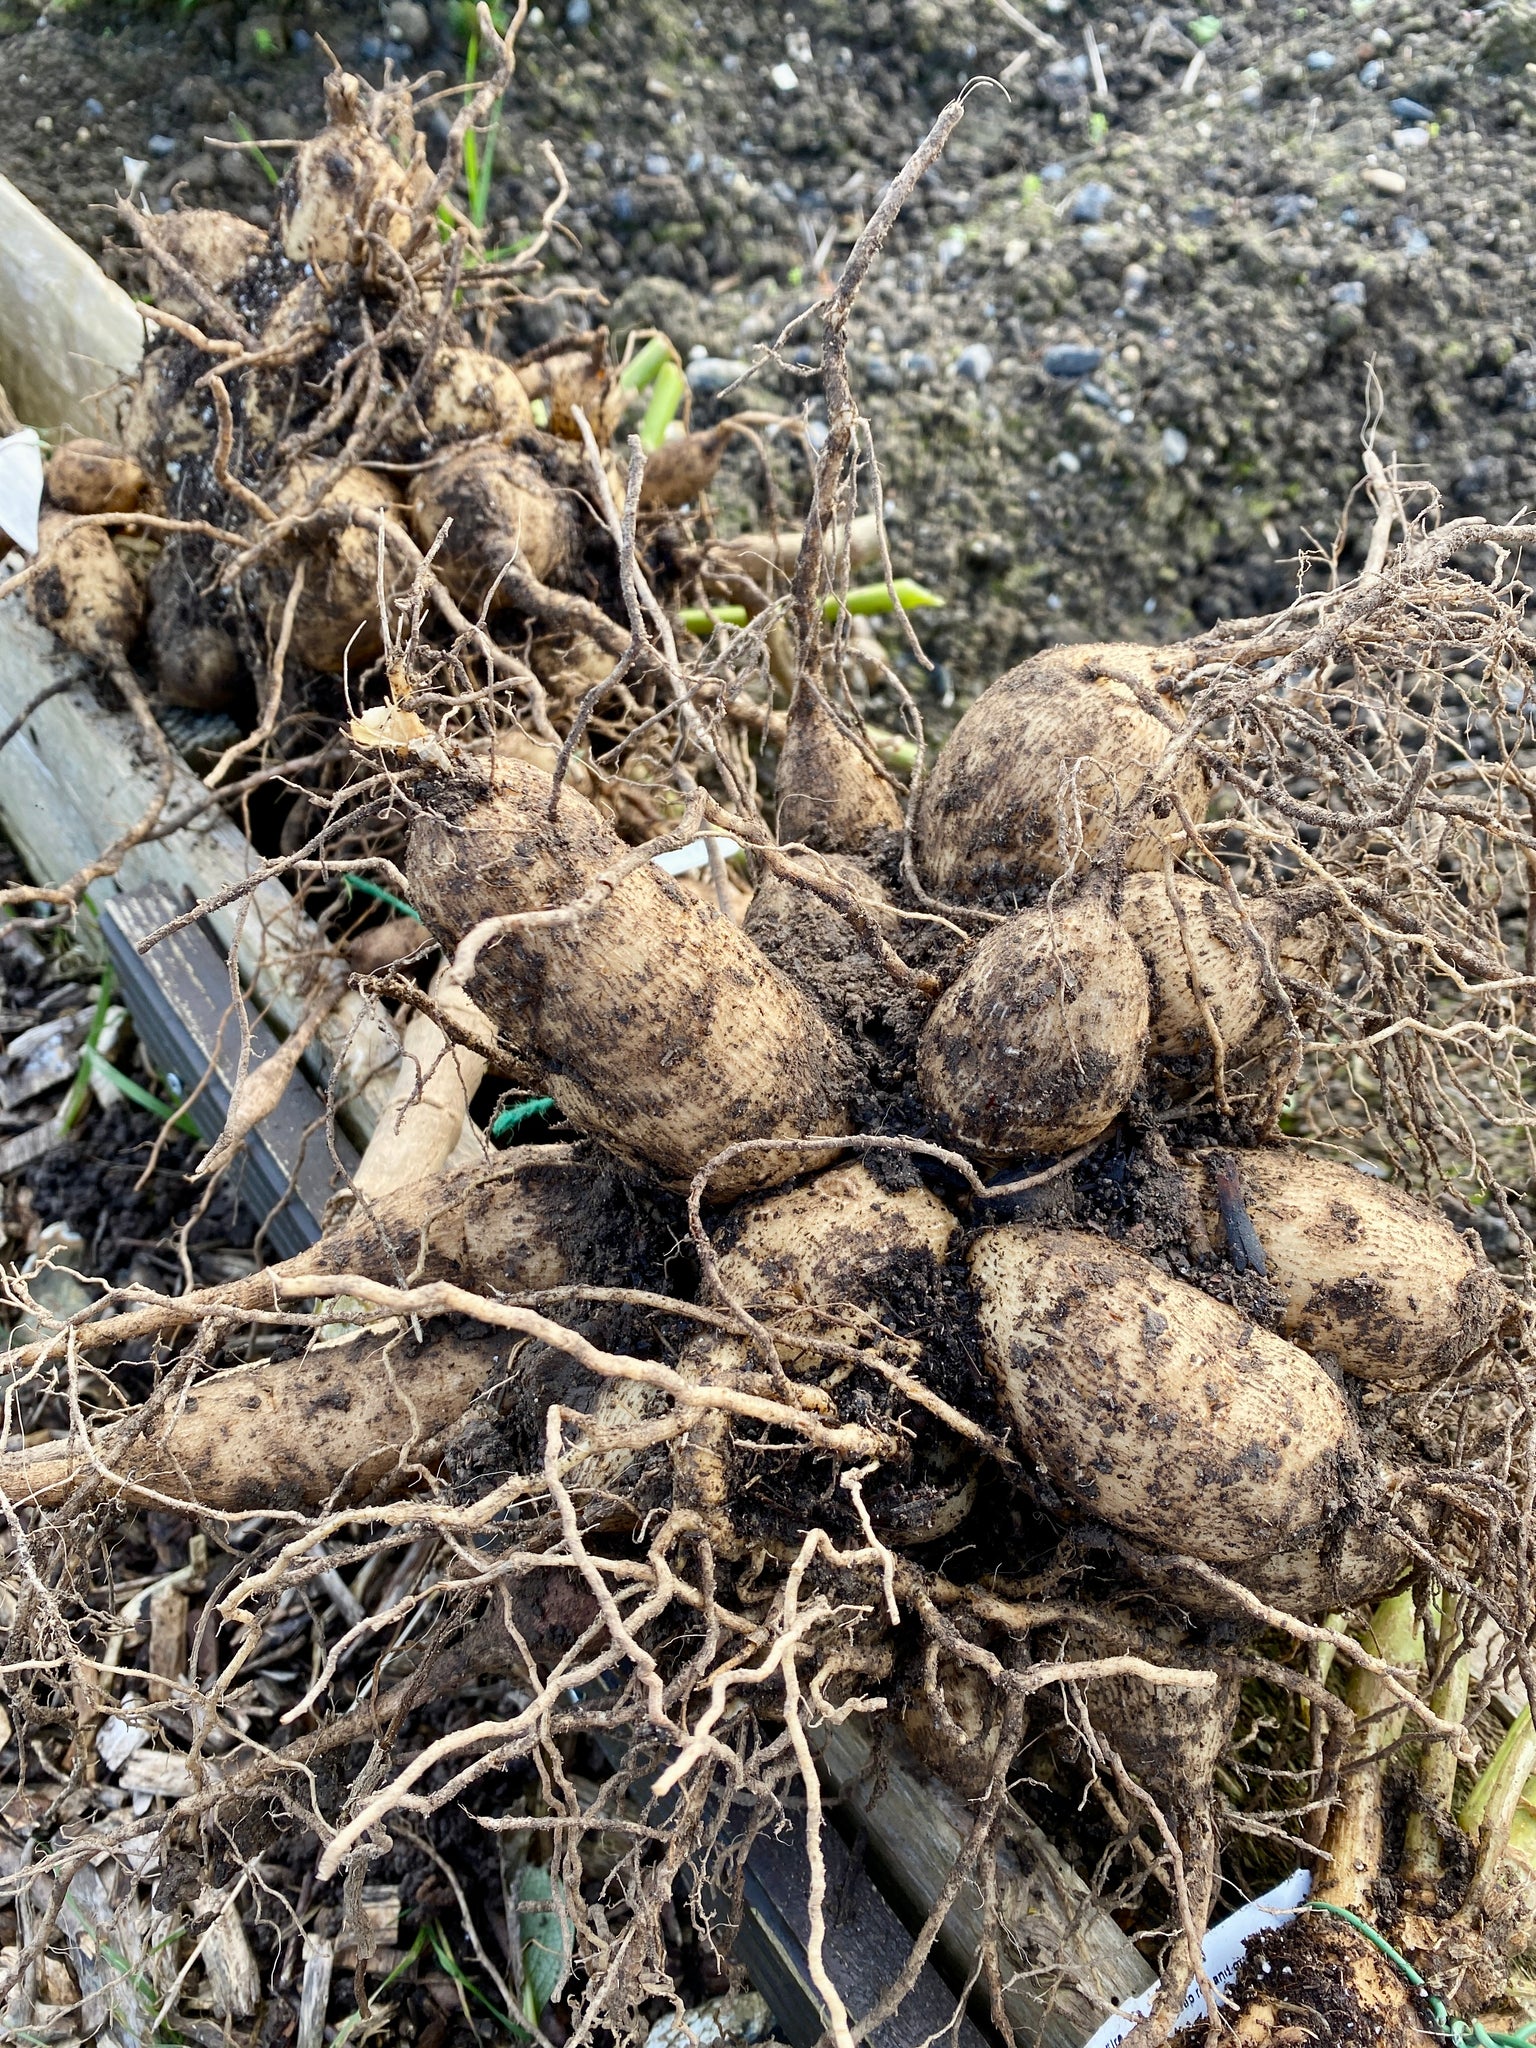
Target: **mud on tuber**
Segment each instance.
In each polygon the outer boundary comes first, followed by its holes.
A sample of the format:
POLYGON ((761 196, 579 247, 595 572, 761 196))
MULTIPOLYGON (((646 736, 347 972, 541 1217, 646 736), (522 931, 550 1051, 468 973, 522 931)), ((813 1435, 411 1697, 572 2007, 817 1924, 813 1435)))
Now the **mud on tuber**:
MULTIPOLYGON (((530 1833, 570 1929, 564 2022, 638 2038, 666 1981, 674 1898, 727 1948, 700 1902, 788 1802, 810 1817, 811 1969, 840 2048, 881 2020, 846 2008, 826 1966, 820 1739, 852 1713, 905 1738, 972 1801, 958 1879, 984 1899, 975 1995, 1006 2033, 1006 1982, 1028 1949, 985 1874, 1022 1813, 1042 1820, 1163 1973, 1142 2042, 1171 2032, 1219 1885, 1306 1860, 1330 1900, 1391 1941, 1453 2014, 1508 2013, 1536 1897, 1519 1816, 1536 1749, 1502 1742, 1496 1697, 1532 1668, 1529 1119, 1536 785, 1520 528, 1425 517, 1371 579, 1341 586, 1316 567, 1294 606, 1175 647, 1052 648, 978 692, 936 759, 899 672, 861 641, 902 732, 872 733, 861 715, 845 596, 862 532, 889 581, 871 452, 846 369, 857 290, 962 112, 948 108, 868 221, 818 321, 828 418, 798 549, 714 533, 703 451, 687 495, 655 487, 604 335, 573 334, 520 365, 497 353, 496 307, 537 283, 561 188, 529 250, 488 256, 452 197, 465 135, 512 84, 512 47, 480 16, 500 65, 456 115, 442 168, 427 165, 409 91, 332 78, 327 131, 297 151, 267 237, 208 216, 135 217, 162 315, 119 449, 60 449, 33 603, 114 679, 145 660, 159 700, 238 714, 251 771, 293 794, 266 865, 344 930, 344 876, 369 878, 420 916, 415 958, 371 952, 358 982, 520 1096, 552 1099, 561 1139, 388 1188, 376 1171, 312 1253, 219 1290, 113 1298, 13 1355, 5 1427, 44 1439, 0 1456, 16 1597, 5 1679, 19 1717, 126 1710, 102 1670, 101 1545, 146 1503, 192 1515, 230 1562, 177 1707, 237 1760, 151 1824, 190 1853, 208 1819, 281 1809, 352 1898, 393 1827, 474 1797, 481 1821, 530 1833), (335 1649, 269 1748, 244 1742, 241 1677, 316 1570, 328 1562, 431 1555, 430 1622, 385 1651, 369 1690, 335 1649), (473 1723, 438 1711, 469 1672, 512 1683, 473 1723), (1500 1268, 1441 1205, 1447 1195, 1505 1225, 1500 1268), (333 1748, 351 1757, 346 1785, 296 1792, 292 1767, 333 1748), (537 1774, 545 1807, 498 1814, 484 1786, 537 1774), (670 879, 652 857, 705 838, 706 880, 670 879), (617 1815, 635 1832, 599 1875, 582 1847, 617 1815), (681 614, 728 597, 748 622, 691 636, 681 614)), ((1424 2031, 1382 1951, 1337 1913, 1278 1939, 1329 1995, 1329 2025, 1424 2031)), ((1257 1973, 1237 1993, 1239 2039, 1281 2038, 1257 1973)))

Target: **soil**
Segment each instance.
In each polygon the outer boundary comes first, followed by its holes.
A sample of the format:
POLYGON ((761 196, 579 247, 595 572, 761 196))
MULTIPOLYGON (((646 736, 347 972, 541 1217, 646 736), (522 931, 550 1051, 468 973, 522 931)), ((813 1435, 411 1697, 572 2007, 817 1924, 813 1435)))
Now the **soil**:
MULTIPOLYGON (((947 596, 924 635, 940 666, 926 688, 963 699, 1036 646, 1085 639, 1163 639, 1283 600, 1295 585, 1297 550, 1331 542, 1356 481, 1370 364, 1380 382, 1378 447, 1461 509, 1506 516, 1536 492, 1531 226, 1521 216, 1536 143, 1536 13, 1522 2, 1466 11, 1446 0, 1325 0, 1300 8, 1229 5, 1207 44, 1149 6, 1036 5, 1043 45, 1014 26, 1018 10, 887 0, 859 9, 805 0, 791 14, 722 0, 560 0, 526 26, 488 211, 494 238, 512 241, 535 221, 551 183, 537 146, 549 137, 572 179, 555 308, 526 304, 502 337, 509 352, 545 338, 561 320, 664 325, 685 351, 749 363, 816 291, 888 176, 962 81, 983 77, 948 155, 908 208, 855 321, 855 369, 895 506, 899 563, 947 596), (1108 96, 1094 94, 1090 31, 1108 96)), ((149 204, 220 204, 264 221, 273 194, 258 164, 205 138, 293 138, 317 126, 325 45, 376 80, 385 66, 462 77, 462 3, 250 12, 220 0, 189 11, 54 5, 43 16, 0 12, 12 111, 0 135, 0 168, 122 276, 133 275, 109 210, 127 156, 140 161, 149 204)), ((816 409, 813 331, 803 329, 725 405, 816 409)), ((726 526, 762 517, 757 459, 744 447, 729 459, 716 496, 726 526)), ((1343 561, 1359 559, 1367 520, 1356 515, 1343 561)))

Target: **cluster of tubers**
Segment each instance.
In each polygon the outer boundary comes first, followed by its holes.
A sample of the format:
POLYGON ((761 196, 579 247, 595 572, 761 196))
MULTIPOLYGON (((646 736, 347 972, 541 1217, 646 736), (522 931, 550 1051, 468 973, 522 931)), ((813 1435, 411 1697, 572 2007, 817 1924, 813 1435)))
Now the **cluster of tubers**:
MULTIPOLYGON (((270 236, 195 212, 140 224, 167 332, 146 358, 123 449, 74 442, 54 454, 34 604, 67 644, 120 676, 142 637, 160 704, 255 713, 250 691, 340 675, 361 774, 390 763, 396 876, 439 953, 435 1041, 549 1099, 571 1136, 393 1189, 361 1179, 357 1206, 307 1255, 223 1289, 124 1309, 74 1332, 95 1349, 337 1292, 418 1323, 373 1321, 350 1344, 209 1374, 191 1397, 111 1425, 86 1457, 73 1441, 0 1457, 0 1489, 43 1512, 104 1475, 129 1503, 184 1493, 209 1512, 359 1510, 434 1485, 474 1489, 476 1431, 536 1491, 551 1426, 584 1439, 562 1471, 585 1542, 622 1558, 652 1524, 685 1529, 746 1609, 805 1567, 816 1530, 877 1562, 882 1590, 836 1638, 848 1671, 890 1686, 914 1747, 970 1796, 991 1779, 1011 1661, 1029 1663, 1001 1595, 976 1596, 968 1634, 931 1618, 970 1587, 1071 1584, 1070 1649, 1115 1667, 1087 1696, 1101 1729, 1169 1816, 1200 1917, 1215 1881, 1210 1782, 1238 1697, 1216 1654, 1279 1613, 1306 1627, 1402 1589, 1440 1546, 1469 1555, 1432 1432, 1411 1427, 1414 1405, 1492 1373, 1518 1314, 1476 1237, 1383 1177, 1285 1138, 1283 1108, 1361 942, 1349 900, 1315 861, 1221 857, 1222 753, 1186 708, 1196 649, 1100 645, 1049 649, 982 690, 911 790, 886 773, 804 637, 837 550, 832 522, 800 557, 801 646, 789 698, 719 742, 697 708, 734 699, 658 653, 687 577, 702 573, 673 518, 719 453, 672 443, 623 523, 633 478, 611 451, 624 400, 600 337, 514 365, 476 343, 457 309, 466 242, 439 230, 446 195, 398 101, 335 77, 326 132, 297 151, 270 236), (676 721, 668 805, 611 795, 583 722, 610 691, 638 730, 676 721), (687 800, 693 829, 733 835, 751 894, 741 919, 648 857, 687 800), (892 1617, 910 1594, 934 1633, 919 1658, 892 1617), (107 514, 154 528, 117 548, 107 514), (771 768, 774 826, 751 779, 771 768), (476 678, 465 712, 447 674, 476 678)), ((768 605, 777 569, 755 560, 736 572, 768 605)), ((1168 1982, 1187 1981, 1198 1953, 1188 1928, 1168 1982)))

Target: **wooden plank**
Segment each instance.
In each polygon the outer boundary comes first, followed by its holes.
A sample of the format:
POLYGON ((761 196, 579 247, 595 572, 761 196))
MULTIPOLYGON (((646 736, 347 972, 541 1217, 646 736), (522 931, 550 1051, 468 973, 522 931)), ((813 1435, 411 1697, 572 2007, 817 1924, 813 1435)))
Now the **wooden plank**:
POLYGON ((145 317, 133 300, 9 181, 0 176, 0 382, 20 420, 50 434, 62 426, 84 435, 113 437, 120 380, 136 368, 144 347, 145 317))
MULTIPOLYGON (((237 1077, 241 1043, 240 1023, 232 1008, 226 962, 198 924, 186 927, 142 956, 136 944, 184 907, 170 889, 154 886, 116 896, 103 907, 100 926, 126 1002, 148 1052, 162 1072, 174 1073, 188 1093, 206 1073, 207 1081, 187 1111, 205 1143, 212 1144, 222 1131, 237 1077)), ((336 1178, 325 1130, 325 1104, 300 1075, 294 1074, 278 1104, 249 1133, 234 1164, 237 1193, 247 1212, 265 1225, 275 1250, 286 1259, 305 1249, 318 1237, 324 1210, 336 1178)), ((244 1023, 250 1035, 252 1065, 276 1054, 279 1042, 246 1002, 244 1023)), ((351 1175, 358 1156, 339 1132, 334 1139, 341 1165, 351 1175)))
MULTIPOLYGON (((0 755, 0 821, 34 880, 60 883, 92 860, 146 814, 161 776, 132 720, 28 612, 21 597, 0 602, 0 727, 19 715, 48 683, 67 675, 73 686, 41 705, 0 755)), ((334 1072, 339 1120, 355 1143, 365 1145, 388 1098, 399 1043, 383 1011, 344 986, 346 970, 316 926, 277 880, 264 880, 239 901, 208 914, 207 925, 225 951, 238 942, 241 981, 284 1036, 296 1027, 321 976, 334 980, 339 995, 305 1058, 306 1071, 321 1087, 334 1072)), ((114 880, 92 885, 91 898, 98 907, 115 893, 157 884, 207 900, 243 881, 258 863, 247 839, 217 808, 189 816, 208 794, 190 769, 178 768, 165 818, 191 817, 184 827, 132 849, 114 880)))
MULTIPOLYGON (((803 1815, 794 1814, 778 1833, 759 1835, 747 1857, 743 1920, 734 1952, 772 2008, 792 2048, 812 2048, 827 2028, 826 2013, 809 1973, 806 1945, 809 1933, 809 1872, 803 1815)), ((871 2009, 908 1961, 912 1943, 907 1929, 836 1832, 828 1827, 823 1844, 828 1890, 822 1960, 853 2021, 871 2009)), ((921 2048, 940 2039, 957 2048, 984 2048, 984 2037, 968 2016, 955 2023, 956 1997, 929 1963, 891 2019, 872 2036, 873 2048, 921 2048)))
MULTIPOLYGON (((1004 1950, 1005 2006, 1019 2040, 1047 2048, 1079 2048, 1121 1999, 1150 1987, 1154 1976, 1144 1959, 1040 1831, 1015 1809, 999 1859, 999 1906, 1004 1950)), ((852 1718, 819 1732, 824 1779, 867 1836, 871 1866, 912 1927, 922 1923, 953 1869, 972 1823, 965 1800, 919 1763, 899 1733, 886 1731, 885 1754, 878 1760, 875 1736, 868 1723, 852 1718)), ((940 1932, 935 1954, 952 1983, 968 1978, 982 1935, 980 1892, 971 1884, 962 1890, 940 1932)))

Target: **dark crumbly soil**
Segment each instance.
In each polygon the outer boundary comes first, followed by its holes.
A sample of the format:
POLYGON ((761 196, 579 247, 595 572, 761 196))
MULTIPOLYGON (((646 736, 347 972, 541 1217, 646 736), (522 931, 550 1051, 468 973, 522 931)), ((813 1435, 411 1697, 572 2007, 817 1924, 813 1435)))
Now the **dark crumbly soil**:
MULTIPOLYGON (((1308 536, 1329 537, 1358 472, 1367 362, 1383 385, 1379 447, 1443 489, 1453 507, 1504 516, 1536 494, 1531 228, 1523 203, 1536 153, 1536 17, 1524 2, 1464 10, 1452 0, 1325 0, 1287 10, 1233 0, 1193 79, 1183 15, 1121 0, 1034 8, 1056 49, 1038 49, 997 9, 921 0, 802 0, 791 15, 739 0, 556 1, 524 33, 489 219, 498 240, 526 231, 546 197, 538 140, 551 137, 574 182, 559 283, 607 296, 566 302, 567 317, 663 323, 681 345, 746 360, 815 294, 814 251, 830 266, 899 161, 963 78, 1012 71, 1005 90, 979 89, 950 152, 910 205, 855 321, 855 370, 896 502, 900 561, 949 597, 926 631, 943 670, 933 687, 965 696, 1037 645, 1077 639, 1160 638, 1285 599, 1308 536), (1103 352, 1086 378, 1048 375, 1044 352, 1066 342, 1103 352), (1092 28, 1109 96, 1095 100, 1084 32, 1092 28)), ((324 3, 264 14, 218 0, 182 15, 148 6, 0 10, 10 102, 0 168, 93 250, 116 235, 108 204, 125 155, 144 161, 150 203, 222 204, 264 221, 272 192, 257 165, 204 139, 303 135, 319 122, 322 34, 345 62, 379 78, 387 49, 403 69, 463 73, 452 0, 393 19, 424 34, 420 56, 388 41, 378 8, 324 3)), ((798 332, 788 354, 726 403, 814 404, 814 333, 798 332)), ((727 524, 762 516, 746 450, 730 458, 717 496, 727 524)), ((507 326, 509 351, 545 338, 558 316, 531 305, 507 326)), ((1345 563, 1364 547, 1358 516, 1345 563)))

